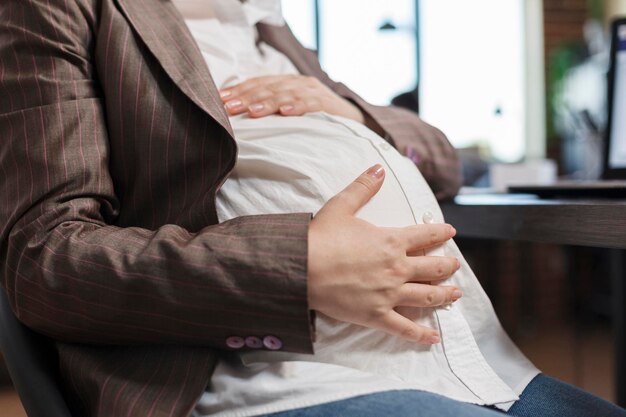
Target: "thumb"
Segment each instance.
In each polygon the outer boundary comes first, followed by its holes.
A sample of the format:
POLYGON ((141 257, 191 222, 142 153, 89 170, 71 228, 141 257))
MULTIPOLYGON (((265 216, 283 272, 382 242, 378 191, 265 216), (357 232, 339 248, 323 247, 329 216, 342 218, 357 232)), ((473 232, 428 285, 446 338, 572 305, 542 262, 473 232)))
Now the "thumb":
POLYGON ((360 175, 356 180, 351 183, 343 190, 329 201, 326 208, 328 209, 341 211, 347 214, 353 215, 371 199, 380 189, 384 181, 385 172, 383 167, 379 164, 376 164, 360 175))

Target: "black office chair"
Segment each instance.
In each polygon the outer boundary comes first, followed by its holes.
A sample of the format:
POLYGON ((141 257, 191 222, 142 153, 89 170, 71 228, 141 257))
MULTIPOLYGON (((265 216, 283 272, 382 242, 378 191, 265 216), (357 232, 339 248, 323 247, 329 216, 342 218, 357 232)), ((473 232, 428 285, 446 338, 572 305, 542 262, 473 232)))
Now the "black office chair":
POLYGON ((0 287, 0 348, 10 375, 24 407, 29 417, 72 417, 62 394, 59 380, 56 354, 51 340, 30 330, 18 321, 11 308, 5 290, 0 287))

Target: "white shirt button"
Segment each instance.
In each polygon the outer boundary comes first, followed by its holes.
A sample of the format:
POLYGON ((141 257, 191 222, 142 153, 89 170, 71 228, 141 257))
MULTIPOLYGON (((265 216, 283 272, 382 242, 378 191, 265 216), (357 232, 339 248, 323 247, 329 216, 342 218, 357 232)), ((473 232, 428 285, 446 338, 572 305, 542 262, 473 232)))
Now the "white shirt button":
POLYGON ((442 307, 444 308, 444 309, 449 311, 450 309, 451 311, 452 305, 453 304, 448 304, 442 307))
POLYGON ((383 151, 387 151, 387 150, 391 149, 391 145, 386 142, 384 142, 379 145, 379 146, 383 151))
POLYGON ((429 224, 433 223, 434 219, 434 218, 433 214, 429 211, 427 211, 423 213, 422 220, 424 224, 429 224))

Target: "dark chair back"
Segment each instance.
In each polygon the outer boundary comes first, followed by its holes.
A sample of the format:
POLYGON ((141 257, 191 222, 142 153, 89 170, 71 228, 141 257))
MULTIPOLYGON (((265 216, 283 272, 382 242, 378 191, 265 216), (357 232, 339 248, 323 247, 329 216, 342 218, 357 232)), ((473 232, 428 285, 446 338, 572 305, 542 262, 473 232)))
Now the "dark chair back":
POLYGON ((56 353, 51 340, 30 330, 18 321, 11 308, 5 290, 0 287, 0 349, 12 380, 24 407, 29 417, 72 417, 62 394, 59 380, 56 353))

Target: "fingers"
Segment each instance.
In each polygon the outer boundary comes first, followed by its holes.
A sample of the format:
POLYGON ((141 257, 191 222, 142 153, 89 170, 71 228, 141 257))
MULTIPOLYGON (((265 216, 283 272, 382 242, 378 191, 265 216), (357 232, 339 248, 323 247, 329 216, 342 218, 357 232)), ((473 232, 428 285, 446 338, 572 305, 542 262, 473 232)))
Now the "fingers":
POLYGON ((353 215, 362 207, 379 191, 382 186, 385 174, 383 167, 379 164, 376 164, 360 175, 356 180, 351 183, 343 190, 328 201, 322 210, 325 212, 333 211, 342 214, 353 215))
POLYGON ((279 104, 286 104, 288 100, 293 100, 292 94, 286 93, 282 94, 283 103, 278 103, 277 96, 277 88, 281 85, 277 83, 277 77, 269 76, 271 77, 258 77, 246 81, 233 87, 224 89, 220 91, 220 96, 224 103, 225 108, 229 114, 234 115, 249 112, 252 114, 262 115, 272 114, 276 112, 279 104))
POLYGON ((287 116, 291 116, 302 115, 306 113, 320 111, 323 109, 322 101, 315 97, 310 97, 302 98, 290 91, 282 93, 273 93, 266 91, 256 93, 254 97, 243 96, 240 98, 228 101, 225 105, 226 109, 230 114, 235 115, 248 112, 251 117, 262 117, 277 113, 287 116), (263 96, 268 98, 261 99, 263 96))
POLYGON ((406 283, 399 289, 398 296, 397 305, 407 307, 434 307, 451 304, 464 296, 459 288, 451 286, 440 286, 412 283, 406 283))
POLYGON ((315 79, 300 75, 282 75, 280 76, 269 76, 252 78, 232 87, 220 90, 220 95, 225 104, 225 108, 229 114, 234 115, 249 113, 251 117, 261 117, 273 114, 290 115, 301 115, 308 112, 322 111, 323 107, 323 99, 325 91, 315 79))
POLYGON ((432 329, 418 325, 395 311, 391 310, 382 318, 380 329, 391 334, 412 342, 432 345, 440 342, 441 341, 439 333, 432 329))
POLYGON ((272 86, 262 86, 237 95, 225 102, 226 109, 232 114, 237 113, 248 112, 253 116, 259 117, 265 115, 277 113, 280 106, 296 102, 297 91, 291 90, 287 90, 279 92, 272 88, 272 86))
POLYGON ((276 95, 266 99, 259 101, 254 100, 247 108, 247 110, 251 117, 261 117, 277 113, 282 106, 292 105, 296 100, 294 96, 290 94, 286 94, 284 95, 276 95))
POLYGON ((322 102, 316 98, 310 98, 302 100, 296 100, 291 103, 285 104, 279 107, 279 114, 286 116, 299 116, 309 112, 314 112, 321 111, 323 108, 322 102))
POLYGON ((407 282, 411 281, 428 282, 445 280, 453 275, 460 267, 460 263, 458 259, 454 257, 434 256, 420 256, 416 257, 407 257, 405 260, 399 261, 399 272, 408 277, 407 282))
POLYGON ((391 229, 391 233, 395 234, 405 242, 407 253, 417 252, 419 254, 421 249, 426 249, 440 245, 444 243, 456 235, 456 231, 450 224, 420 224, 398 229, 391 229))
POLYGON ((248 93, 252 90, 264 86, 272 85, 284 80, 295 78, 295 76, 288 76, 283 75, 279 76, 269 76, 255 77, 244 81, 237 85, 226 88, 220 90, 220 97, 225 101, 232 100, 238 98, 242 95, 248 93))
POLYGON ((279 113, 286 116, 298 116, 306 113, 320 111, 322 110, 322 106, 321 101, 315 98, 299 99, 289 93, 274 96, 271 98, 249 105, 247 109, 251 117, 261 117, 273 114, 279 113))

